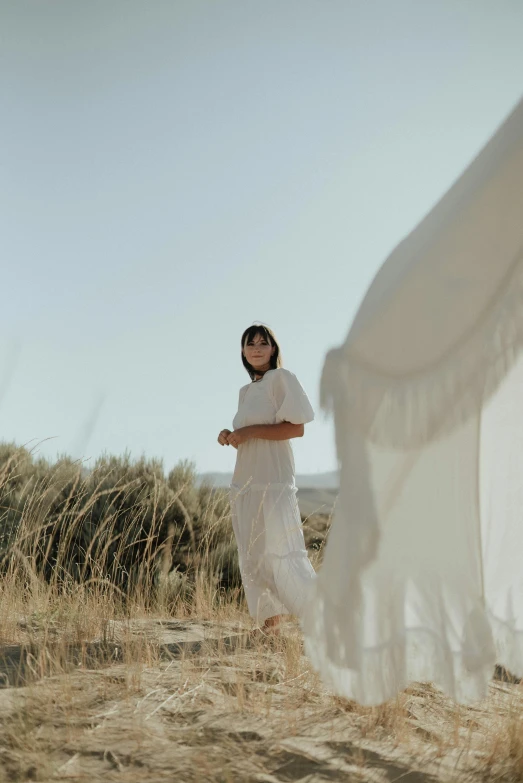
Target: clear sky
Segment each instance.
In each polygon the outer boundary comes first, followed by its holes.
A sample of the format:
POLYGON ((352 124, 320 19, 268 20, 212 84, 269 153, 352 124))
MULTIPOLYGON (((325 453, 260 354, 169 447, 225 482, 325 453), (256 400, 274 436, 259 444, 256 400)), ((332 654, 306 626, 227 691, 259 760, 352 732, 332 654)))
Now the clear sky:
MULTIPOLYGON (((508 113, 523 93, 523 3, 519 0, 393 0, 0 0, 0 288, 0 439, 33 444, 44 439, 39 452, 51 457, 63 452, 90 459, 104 452, 163 457, 167 469, 182 458, 194 459, 199 470, 232 470, 236 452, 215 443, 219 430, 232 424, 239 387, 249 381, 239 359, 239 335, 256 319, 272 325, 280 341, 286 367, 298 376, 315 405, 325 351, 342 341, 368 284, 383 259, 438 199, 508 113)), ((330 471, 335 465, 331 423, 319 415, 295 447, 298 472, 330 471)))

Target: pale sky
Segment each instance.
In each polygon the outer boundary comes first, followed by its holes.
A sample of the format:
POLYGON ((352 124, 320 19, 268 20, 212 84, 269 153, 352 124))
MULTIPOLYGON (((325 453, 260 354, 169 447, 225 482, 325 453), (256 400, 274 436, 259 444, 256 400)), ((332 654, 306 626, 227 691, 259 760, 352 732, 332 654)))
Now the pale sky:
MULTIPOLYGON (((280 340, 285 366, 298 376, 317 409, 320 371, 326 350, 344 340, 356 308, 379 265, 461 172, 523 94, 523 3, 519 0, 393 0, 0 0, 0 245, 1 249, 0 368, 0 439, 40 445, 39 452, 53 458, 60 452, 92 460, 105 451, 163 458, 167 470, 182 458, 195 460, 198 470, 231 471, 236 452, 215 443, 219 429, 231 426, 240 387, 250 380, 240 362, 240 333, 256 319, 271 325, 280 340)), ((330 470, 335 467, 332 424, 317 410, 317 419, 294 446, 298 473, 330 470)))

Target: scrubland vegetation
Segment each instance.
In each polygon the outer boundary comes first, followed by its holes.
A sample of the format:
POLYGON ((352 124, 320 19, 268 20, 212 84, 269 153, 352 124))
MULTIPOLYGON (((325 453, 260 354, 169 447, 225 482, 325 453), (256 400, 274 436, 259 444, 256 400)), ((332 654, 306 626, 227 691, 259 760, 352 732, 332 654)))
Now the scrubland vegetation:
MULTIPOLYGON (((193 466, 183 462, 166 475, 159 461, 105 457, 88 470, 66 458, 51 464, 9 443, 0 447, 0 781, 55 780, 260 782, 488 780, 523 781, 522 688, 516 683, 495 681, 485 702, 471 707, 458 707, 429 684, 416 684, 386 705, 370 709, 335 697, 323 686, 304 655, 298 624, 289 620, 279 637, 268 638, 256 632, 244 606, 226 493, 197 483, 193 466)), ((305 521, 306 538, 313 561, 318 567, 330 520, 317 516, 305 521)))

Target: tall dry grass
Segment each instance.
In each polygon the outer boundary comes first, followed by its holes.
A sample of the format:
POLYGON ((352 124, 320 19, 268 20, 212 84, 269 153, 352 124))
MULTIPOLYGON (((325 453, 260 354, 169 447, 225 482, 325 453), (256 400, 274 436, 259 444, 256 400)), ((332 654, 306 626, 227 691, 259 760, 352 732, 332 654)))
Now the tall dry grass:
POLYGON ((12 444, 2 444, 0 448, 0 565, 4 600, 17 595, 26 607, 29 595, 35 616, 51 610, 54 615, 53 601, 110 607, 115 606, 118 611, 155 610, 175 612, 194 594, 200 600, 201 588, 218 592, 239 587, 240 581, 236 552, 230 526, 227 496, 223 491, 197 485, 193 466, 183 461, 165 477, 161 463, 153 460, 107 457, 100 459, 89 472, 80 464, 65 458, 51 464, 12 444))
MULTIPOLYGON (((0 627, 0 643, 12 642, 45 625, 49 634, 61 633, 76 641, 103 636, 109 619, 150 615, 209 618, 238 610, 242 597, 237 551, 231 525, 227 492, 198 484, 194 466, 184 460, 166 475, 159 460, 131 460, 129 456, 100 458, 90 470, 64 456, 53 464, 14 444, 0 444, 0 610, 3 621, 0 627)), ((304 521, 306 539, 313 562, 320 562, 329 522, 321 516, 304 521)))
MULTIPOLYGON (((414 685, 390 703, 371 709, 335 697, 325 689, 304 655, 298 625, 289 622, 280 637, 270 638, 254 633, 242 599, 227 502, 224 494, 196 485, 192 468, 184 462, 166 477, 158 462, 104 459, 90 472, 65 459, 51 466, 10 445, 0 453, 0 522, 2 533, 0 581, 0 673, 4 687, 0 689, 0 781, 80 779, 208 781, 363 780, 468 780, 523 781, 522 693, 518 685, 495 683, 486 702, 466 709, 453 704, 429 684, 414 685)), ((313 560, 320 561, 330 521, 320 518, 306 521, 306 535, 313 560)))

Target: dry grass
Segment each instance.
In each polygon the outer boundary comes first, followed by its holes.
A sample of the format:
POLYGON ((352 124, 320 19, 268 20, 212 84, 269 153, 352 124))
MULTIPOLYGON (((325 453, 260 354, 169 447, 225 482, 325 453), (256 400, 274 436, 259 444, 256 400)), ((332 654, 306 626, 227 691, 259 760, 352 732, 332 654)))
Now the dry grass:
POLYGON ((40 780, 199 781, 317 781, 358 780, 381 781, 480 780, 523 781, 522 689, 517 685, 493 682, 488 700, 471 708, 459 707, 429 685, 415 685, 389 703, 376 708, 363 708, 327 693, 303 654, 300 632, 295 623, 286 624, 282 636, 270 639, 253 632, 250 620, 235 600, 212 604, 212 594, 201 584, 196 586, 192 604, 185 604, 177 616, 142 611, 139 602, 124 611, 105 596, 79 590, 74 594, 58 596, 36 582, 22 593, 3 585, 1 597, 3 672, 6 687, 0 690, 0 781, 40 780))
MULTIPOLYGON (((212 525, 227 523, 214 514, 199 548, 194 548, 193 579, 170 574, 169 546, 163 548, 156 573, 149 564, 127 594, 107 580, 72 581, 60 566, 60 578, 46 579, 34 555, 41 516, 23 519, 24 540, 16 541, 0 582, 0 781, 59 780, 149 781, 273 783, 287 781, 467 781, 523 781, 522 689, 517 685, 495 681, 485 702, 468 708, 457 706, 428 684, 417 684, 380 708, 364 708, 328 693, 304 656, 298 625, 289 621, 280 637, 268 638, 256 633, 237 592, 219 590, 212 550, 212 525)), ((318 518, 307 522, 306 535, 319 560, 329 522, 318 518)))
POLYGON ((458 707, 429 685, 418 685, 399 695, 396 701, 371 710, 337 698, 325 691, 302 652, 301 638, 297 627, 290 622, 281 638, 267 639, 252 634, 247 616, 224 609, 222 616, 207 622, 188 617, 183 621, 166 618, 135 617, 109 623, 105 631, 120 652, 116 660, 72 660, 56 653, 60 646, 41 644, 40 657, 29 661, 31 678, 25 685, 0 690, 0 780, 36 780, 213 781, 284 781, 369 780, 378 781, 483 780, 517 781, 522 779, 521 688, 495 682, 486 702, 473 708, 458 707))

